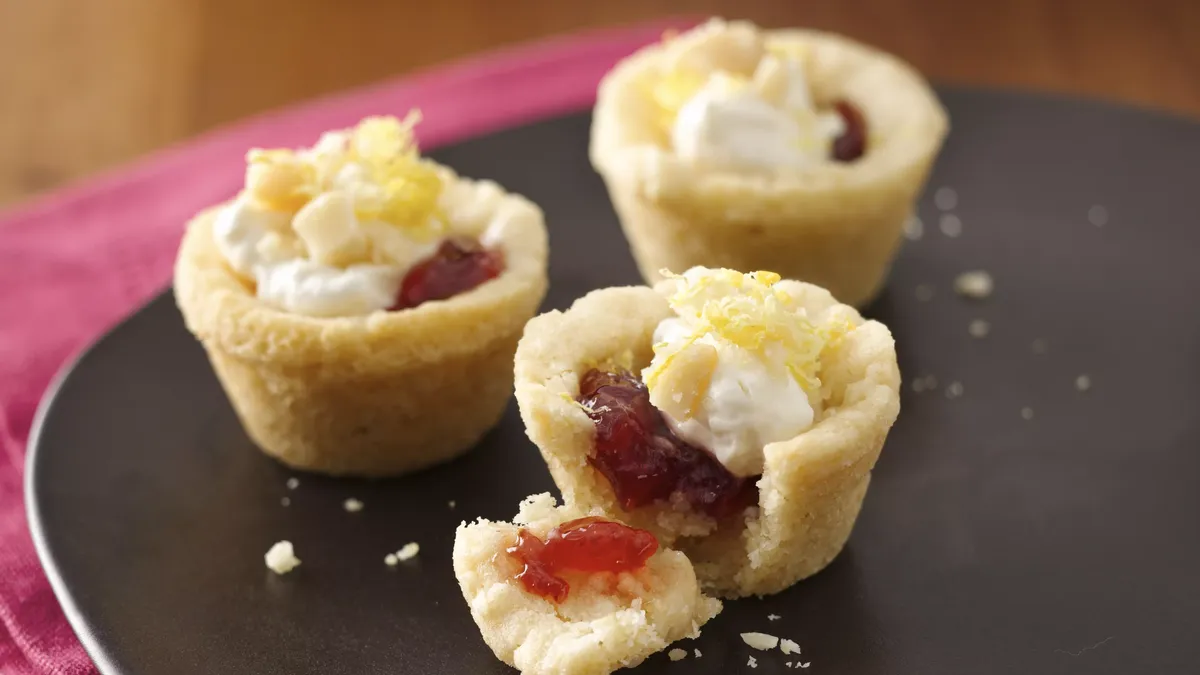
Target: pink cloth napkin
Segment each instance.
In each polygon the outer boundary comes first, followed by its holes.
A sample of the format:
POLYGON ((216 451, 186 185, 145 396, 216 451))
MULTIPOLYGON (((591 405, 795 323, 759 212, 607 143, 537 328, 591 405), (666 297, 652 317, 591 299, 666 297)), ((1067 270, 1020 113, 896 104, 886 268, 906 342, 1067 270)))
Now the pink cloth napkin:
POLYGON ((541 42, 471 59, 406 78, 259 117, 159 153, 139 163, 45 197, 0 216, 0 420, 0 673, 83 675, 97 671, 66 622, 37 559, 28 530, 23 499, 23 460, 34 412, 47 385, 67 360, 109 327, 169 284, 174 256, 184 223, 199 209, 234 195, 242 179, 245 151, 253 146, 292 147, 310 144, 322 130, 348 126, 369 114, 400 114, 419 106, 426 120, 417 130, 426 148, 493 130, 590 106, 599 78, 621 57, 660 37, 662 30, 691 22, 670 21, 633 28, 595 32, 541 42))

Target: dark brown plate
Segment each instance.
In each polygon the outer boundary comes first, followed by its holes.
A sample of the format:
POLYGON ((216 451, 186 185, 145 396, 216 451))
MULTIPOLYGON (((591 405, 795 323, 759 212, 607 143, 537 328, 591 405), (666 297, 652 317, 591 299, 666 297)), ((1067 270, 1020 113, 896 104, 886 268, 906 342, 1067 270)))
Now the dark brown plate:
MULTIPOLYGON (((860 522, 846 550, 826 571, 775 597, 730 603, 696 643, 704 657, 673 664, 658 654, 636 672, 745 673, 752 653, 762 674, 783 672, 790 656, 749 651, 737 633, 756 630, 794 638, 811 672, 833 674, 1194 673, 1200 652, 1194 633, 1200 613, 1200 303, 1200 225, 1198 221, 1200 125, 1152 113, 1085 101, 949 89, 943 93, 955 126, 921 207, 926 236, 905 246, 884 296, 868 311, 895 331, 906 381, 902 413, 883 452, 860 522), (991 271, 998 284, 992 299, 968 303, 950 290, 957 273, 974 267, 991 271), (942 185, 956 189, 962 237, 939 234, 932 190, 942 185), (986 339, 970 338, 967 324, 978 317, 991 322, 986 339), (914 394, 913 380, 935 374, 939 390, 914 394), (1103 227, 1088 222, 1095 204, 1108 211, 1103 227), (931 301, 917 300, 922 283, 935 289, 931 301), (944 395, 953 380, 964 388, 959 399, 944 395), (1090 375, 1092 389, 1076 391, 1079 374, 1090 375)), ((473 674, 506 672, 481 640, 455 583, 449 559, 454 528, 463 518, 511 518, 521 497, 553 486, 513 407, 498 428, 461 461, 407 478, 376 483, 303 476, 293 492, 284 483, 293 473, 256 452, 241 430, 203 355, 166 293, 102 339, 69 370, 43 408, 30 459, 28 496, 35 539, 56 591, 86 647, 107 675, 473 674), (292 539, 304 565, 284 578, 265 570, 262 554, 278 539, 292 539), (414 563, 388 570, 382 557, 412 540, 423 547, 414 563), (358 515, 342 510, 348 496, 366 503, 358 515)), ((546 307, 562 308, 590 289, 638 281, 602 185, 586 163, 588 116, 580 114, 472 140, 434 154, 466 175, 492 177, 543 205, 552 231, 552 286, 546 307)))

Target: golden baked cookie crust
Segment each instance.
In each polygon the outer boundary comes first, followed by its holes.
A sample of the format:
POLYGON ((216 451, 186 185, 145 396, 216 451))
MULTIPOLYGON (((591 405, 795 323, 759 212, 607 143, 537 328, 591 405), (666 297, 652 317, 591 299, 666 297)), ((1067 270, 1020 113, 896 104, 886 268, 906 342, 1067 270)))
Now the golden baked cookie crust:
MULTIPOLYGON (((388 475, 403 473, 453 458, 470 448, 500 417, 512 392, 511 360, 524 323, 535 313, 546 291, 547 237, 541 210, 520 196, 505 195, 489 218, 502 221, 499 244, 506 261, 501 276, 448 300, 428 302, 412 309, 350 317, 322 318, 281 311, 258 300, 252 285, 231 270, 213 240, 212 224, 220 205, 200 213, 188 225, 175 265, 174 294, 189 330, 199 339, 248 434, 264 451, 292 467, 333 474, 388 475)), ((459 198, 469 199, 472 182, 457 177, 459 198)))
POLYGON ((623 511, 606 479, 586 462, 594 447, 595 425, 576 401, 580 378, 589 368, 626 359, 635 371, 650 363, 653 331, 661 320, 672 315, 664 297, 646 286, 597 290, 576 301, 567 312, 549 312, 530 321, 518 347, 515 363, 516 395, 529 438, 538 446, 567 505, 600 509, 605 515, 654 532, 663 544, 687 553, 704 588, 724 598, 775 593, 824 568, 839 553, 849 536, 866 493, 870 475, 888 432, 898 414, 900 378, 892 336, 884 325, 862 319, 853 309, 836 302, 828 292, 810 284, 783 282, 812 316, 831 312, 854 325, 820 371, 827 397, 815 425, 792 440, 767 445, 758 507, 718 524, 710 518, 668 504, 623 511))
POLYGON ((486 643, 502 661, 528 675, 604 675, 623 667, 632 667, 677 640, 698 635, 700 626, 720 612, 721 601, 703 596, 689 560, 681 553, 661 547, 638 572, 620 574, 616 582, 617 594, 612 593, 613 574, 595 575, 591 582, 573 582, 569 598, 559 605, 525 591, 513 575, 520 569, 503 551, 515 543, 520 525, 542 537, 559 523, 599 513, 570 506, 555 506, 554 498, 545 493, 525 499, 513 524, 482 520, 458 526, 452 555, 455 573, 466 601, 486 643))
POLYGON ((910 215, 948 130, 947 115, 926 81, 911 67, 891 55, 841 36, 812 30, 766 30, 766 42, 807 52, 813 99, 827 104, 844 97, 862 110, 868 125, 868 151, 861 159, 848 163, 826 162, 814 167, 769 172, 738 172, 697 165, 677 157, 664 141, 656 108, 645 92, 661 76, 664 44, 649 46, 618 64, 600 84, 591 133, 590 154, 592 164, 604 180, 640 270, 647 283, 657 283, 664 268, 678 273, 697 265, 745 270, 765 269, 827 288, 842 302, 860 307, 878 295, 900 242, 903 224, 910 215))

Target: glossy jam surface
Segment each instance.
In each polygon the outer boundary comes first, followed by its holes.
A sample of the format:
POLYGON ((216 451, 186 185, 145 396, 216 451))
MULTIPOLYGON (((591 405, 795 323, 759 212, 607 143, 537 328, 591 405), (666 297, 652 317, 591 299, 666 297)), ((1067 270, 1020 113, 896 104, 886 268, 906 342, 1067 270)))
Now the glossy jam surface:
POLYGON ((846 129, 834 142, 832 150, 833 159, 843 162, 853 161, 861 157, 866 151, 867 133, 865 118, 857 107, 845 100, 840 100, 835 105, 836 112, 842 117, 846 129))
POLYGON ((657 409, 650 403, 648 390, 640 380, 627 373, 590 370, 580 383, 580 402, 590 410, 589 415, 596 424, 595 450, 588 461, 607 478, 623 508, 628 510, 654 503, 668 501, 676 493, 695 510, 719 519, 741 511, 757 502, 756 480, 735 477, 711 454, 680 439, 672 432, 657 409))
POLYGON ((503 270, 503 260, 500 253, 483 248, 476 240, 463 237, 455 237, 443 241, 435 253, 413 267, 404 278, 393 310, 411 308, 432 300, 443 300, 472 289, 500 275, 503 270))
POLYGON ((643 567, 647 560, 658 550, 658 541, 651 533, 597 517, 589 517, 566 522, 551 530, 544 541, 524 528, 519 531, 517 543, 506 551, 524 565, 516 577, 527 591, 561 604, 569 595, 569 583, 559 575, 562 571, 572 571, 589 573, 610 572, 614 573, 635 571, 643 567))

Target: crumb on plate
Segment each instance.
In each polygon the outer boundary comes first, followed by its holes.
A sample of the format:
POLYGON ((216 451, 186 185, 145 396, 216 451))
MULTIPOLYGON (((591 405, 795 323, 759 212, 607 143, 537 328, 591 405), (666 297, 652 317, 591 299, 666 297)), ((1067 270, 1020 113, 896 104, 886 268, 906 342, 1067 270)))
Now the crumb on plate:
POLYGON ((775 648, 779 642, 779 638, 775 636, 758 632, 749 632, 745 633, 741 633, 742 640, 749 646, 755 649, 762 650, 770 650, 775 648))
POLYGON ((989 297, 994 289, 994 280, 988 272, 981 270, 974 270, 962 273, 954 280, 954 290, 961 296, 973 299, 983 299, 989 297))
POLYGON ((945 186, 940 188, 935 192, 934 199, 935 206, 940 210, 945 211, 953 210, 957 206, 958 200, 957 192, 951 187, 945 186))
POLYGON ((301 564, 300 559, 295 556, 294 548, 291 542, 286 540, 282 540, 274 544, 264 556, 266 565, 270 569, 277 574, 286 574, 301 564))
POLYGON ((939 220, 939 228, 945 237, 956 238, 960 236, 962 232, 962 223, 958 216, 952 213, 944 213, 939 220))
POLYGON ((397 560, 402 562, 410 560, 418 555, 420 548, 419 544, 415 542, 409 542, 402 547, 396 554, 397 560))

